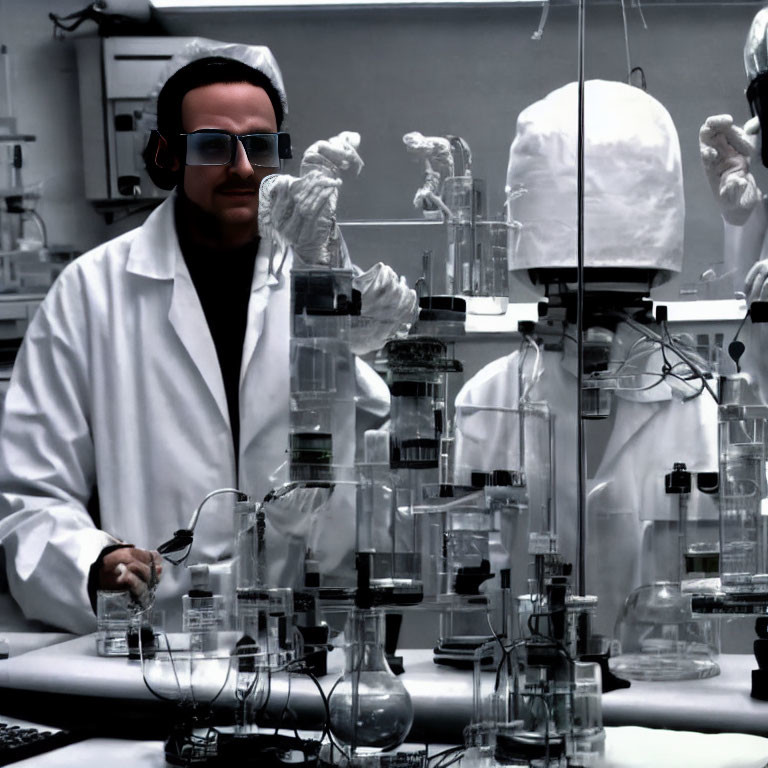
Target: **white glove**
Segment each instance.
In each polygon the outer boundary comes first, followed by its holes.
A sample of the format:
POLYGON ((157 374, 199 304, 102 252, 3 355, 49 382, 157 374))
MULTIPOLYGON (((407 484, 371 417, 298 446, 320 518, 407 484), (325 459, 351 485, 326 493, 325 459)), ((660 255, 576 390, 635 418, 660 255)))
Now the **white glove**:
POLYGON ((351 169, 359 173, 363 164, 357 152, 360 141, 359 133, 344 132, 330 139, 316 142, 305 151, 301 165, 301 176, 297 178, 287 175, 268 177, 268 185, 262 183, 259 211, 259 229, 263 237, 269 233, 283 245, 292 245, 297 256, 307 265, 329 266, 336 255, 340 260, 340 236, 335 219, 342 172, 351 169))
POLYGON ((739 226, 744 224, 761 196, 755 180, 749 169, 750 160, 756 149, 754 138, 759 131, 759 119, 754 118, 747 122, 743 129, 735 125, 730 115, 719 115, 709 117, 702 126, 699 135, 701 156, 706 174, 724 218, 728 223, 739 226))
POLYGON ((268 231, 282 244, 291 245, 300 259, 307 264, 329 266, 333 250, 330 245, 336 234, 335 214, 340 180, 314 170, 299 178, 288 175, 275 176, 266 194, 266 206, 260 200, 259 217, 259 229, 263 237, 268 231))
POLYGON ((421 186, 414 195, 413 204, 416 209, 424 212, 442 210, 450 216, 450 212, 443 204, 439 195, 443 177, 453 175, 454 169, 453 157, 449 140, 443 137, 426 137, 418 132, 409 132, 402 137, 408 152, 424 160, 425 164, 425 178, 421 186))
POLYGON ((746 276, 744 292, 746 296, 748 305, 755 301, 768 301, 768 259, 764 259, 753 264, 746 276))
POLYGON ((452 175, 454 166, 450 142, 446 137, 425 137, 419 132, 414 131, 404 135, 403 140, 408 152, 417 156, 444 170, 447 175, 452 175))
POLYGON ((404 277, 400 277, 388 266, 380 262, 367 271, 353 279, 353 287, 361 292, 362 305, 360 318, 354 318, 350 342, 352 350, 355 354, 364 354, 380 349, 401 325, 413 322, 418 314, 418 299, 416 293, 408 287, 404 277))
POLYGON ((359 147, 361 138, 359 133, 349 131, 345 131, 327 140, 317 141, 306 150, 302 158, 300 174, 303 176, 312 171, 320 171, 333 178, 339 179, 342 173, 351 169, 358 175, 362 169, 364 164, 357 151, 359 147))

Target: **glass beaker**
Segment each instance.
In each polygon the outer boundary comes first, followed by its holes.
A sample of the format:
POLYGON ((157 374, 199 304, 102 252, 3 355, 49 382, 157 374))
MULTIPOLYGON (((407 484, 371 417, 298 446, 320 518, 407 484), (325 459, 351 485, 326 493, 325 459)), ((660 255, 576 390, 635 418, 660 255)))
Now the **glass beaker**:
POLYGON ((473 295, 467 302, 467 312, 471 314, 484 315, 504 314, 507 310, 509 301, 509 287, 507 249, 509 225, 502 221, 475 221, 475 245, 476 249, 475 268, 475 283, 473 295))

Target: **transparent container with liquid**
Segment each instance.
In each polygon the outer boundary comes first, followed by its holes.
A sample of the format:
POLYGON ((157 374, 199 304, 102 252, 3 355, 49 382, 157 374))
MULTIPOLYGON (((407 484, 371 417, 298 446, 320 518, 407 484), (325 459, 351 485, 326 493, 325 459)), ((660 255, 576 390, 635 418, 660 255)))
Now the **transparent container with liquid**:
MULTIPOLYGON (((699 499, 695 473, 688 472, 684 463, 675 463, 672 471, 658 481, 664 483, 667 505, 644 509, 644 532, 641 558, 642 586, 632 591, 624 603, 615 626, 615 637, 622 651, 610 659, 611 670, 621 678, 642 680, 680 680, 709 678, 719 674, 718 658, 720 647, 718 618, 694 616, 690 594, 687 590, 690 582, 684 564, 695 561, 686 552, 688 547, 706 545, 702 538, 705 533, 711 535, 712 519, 699 513, 698 504, 692 505, 691 498, 699 499)), ((703 483, 713 482, 712 473, 701 473, 703 483)), ((690 586, 697 591, 702 590, 700 584, 690 586)))
POLYGON ((390 465, 393 469, 435 469, 439 467, 440 451, 440 441, 445 428, 446 372, 461 370, 461 365, 448 356, 448 346, 438 338, 422 337, 389 341, 385 347, 387 378, 391 394, 390 465))
POLYGON ((410 697, 403 683, 391 671, 384 654, 384 613, 379 609, 356 608, 350 613, 345 630, 345 666, 343 674, 336 682, 328 699, 331 732, 354 755, 372 754, 395 749, 406 739, 413 721, 413 708, 410 697))
POLYGON ((355 394, 354 358, 349 347, 351 315, 359 312, 359 303, 354 296, 351 271, 339 269, 294 269, 291 274, 292 286, 292 335, 290 343, 290 444, 291 480, 331 480, 334 476, 333 465, 351 467, 354 462, 355 394))
POLYGON ((760 510, 766 494, 765 406, 758 404, 749 379, 743 375, 721 376, 720 384, 719 430, 720 572, 722 590, 731 593, 755 593, 764 591, 763 578, 766 569, 765 524, 760 510))
POLYGON ((389 464, 389 435, 387 430, 370 430, 365 433, 364 463, 358 463, 356 552, 370 555, 370 586, 391 603, 417 602, 422 594, 420 555, 416 549, 416 523, 413 513, 411 488, 401 486, 399 476, 391 471, 389 464))

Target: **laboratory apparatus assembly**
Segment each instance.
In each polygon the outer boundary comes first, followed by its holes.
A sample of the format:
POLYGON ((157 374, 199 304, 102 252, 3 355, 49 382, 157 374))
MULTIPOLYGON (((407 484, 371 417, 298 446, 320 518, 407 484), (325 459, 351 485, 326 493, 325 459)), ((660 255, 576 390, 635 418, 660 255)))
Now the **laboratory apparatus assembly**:
MULTIPOLYGON (((578 67, 544 89, 535 81, 516 92, 509 133, 461 123, 456 103, 441 116, 393 110, 389 123, 353 125, 340 101, 326 140, 325 124, 286 128, 287 104, 282 77, 269 48, 192 38, 160 50, 150 38, 106 43, 105 89, 125 62, 160 62, 166 83, 147 100, 114 98, 104 122, 114 166, 127 162, 129 133, 151 124, 141 153, 156 188, 174 192, 147 220, 153 239, 96 255, 111 266, 124 255, 130 279, 170 299, 161 309, 201 376, 198 411, 180 409, 173 429, 188 429, 189 461, 150 436, 136 471, 103 463, 93 473, 121 476, 113 491, 150 519, 111 535, 114 498, 98 496, 106 523, 90 543, 100 553, 79 596, 92 602, 97 632, 85 638, 90 659, 136 679, 161 731, 165 763, 186 768, 228 766, 327 768, 592 768, 611 764, 610 726, 621 721, 622 696, 638 691, 644 725, 660 725, 649 694, 692 699, 709 711, 708 695, 734 671, 722 638, 738 624, 754 649, 746 708, 768 700, 768 413, 764 346, 768 339, 768 260, 751 259, 745 292, 729 300, 729 321, 695 336, 688 330, 710 307, 682 310, 658 295, 717 292, 712 273, 689 284, 682 260, 693 185, 682 177, 688 153, 677 106, 631 65, 625 2, 621 2, 628 73, 585 76, 585 0, 567 4, 545 1, 525 18, 540 20, 532 39, 541 41, 550 11, 563 4, 578 15, 578 67), (201 258, 253 256, 252 273, 227 289, 224 315, 242 314, 235 373, 225 371, 222 335, 180 322, 190 305, 210 326, 211 304, 204 300, 206 273, 186 269, 171 290, 172 262, 185 266, 179 222, 186 215, 205 235, 192 251, 201 258), (344 218, 371 205, 362 184, 370 174, 387 179, 398 197, 375 202, 411 218, 344 218), (215 227, 189 195, 195 184, 226 201, 215 227), (150 506, 142 472, 168 475, 150 506), (222 245, 210 234, 229 218, 237 235, 222 245), (313 141, 292 165, 292 135, 313 141), (162 106, 177 98, 177 124, 170 130, 162 106), (154 272, 140 247, 168 257, 154 272), (102 580, 105 557, 126 555, 102 580), (504 169, 491 154, 492 142, 503 144, 504 169), (235 115, 218 120, 221 103, 235 115)), ((744 256, 755 206, 766 204, 748 162, 768 158, 762 123, 768 108, 768 7, 756 15, 744 53, 751 121, 741 130, 727 114, 706 118, 697 149, 726 224, 727 265, 737 275, 744 256)), ((9 557, 32 565, 9 585, 20 592, 40 578, 42 557, 86 558, 49 522, 61 498, 31 519, 16 507, 28 489, 20 482, 0 520, 0 541, 9 557), (27 519, 38 525, 34 544, 18 544, 27 519)), ((126 466, 136 452, 124 437, 145 424, 108 422, 110 441, 91 426, 103 413, 95 408, 76 425, 60 420, 56 444, 75 453, 84 439, 125 443, 126 466)), ((35 217, 31 197, 7 203, 1 232, 16 244, 35 217)), ((13 391, 8 428, 39 441, 33 405, 13 391)), ((132 303, 107 291, 101 304, 122 322, 144 322, 144 294, 132 303)), ((109 193, 150 200, 146 177, 120 172, 109 193)), ((85 633, 93 618, 60 599, 49 618, 85 633)), ((72 364, 65 329, 53 326, 50 374, 72 364)), ((179 376, 147 408, 148 423, 189 384, 179 376)), ((165 379, 161 348, 148 345, 140 364, 165 379)), ((94 332, 82 344, 88 364, 102 349, 94 332)), ((95 310, 64 307, 72 327, 95 310)), ((109 342, 130 364, 122 337, 109 342)), ((20 186, 20 163, 11 163, 14 185, 20 186)), ((45 485, 52 468, 35 466, 45 485)), ((720 727, 707 710, 707 730, 720 727)))

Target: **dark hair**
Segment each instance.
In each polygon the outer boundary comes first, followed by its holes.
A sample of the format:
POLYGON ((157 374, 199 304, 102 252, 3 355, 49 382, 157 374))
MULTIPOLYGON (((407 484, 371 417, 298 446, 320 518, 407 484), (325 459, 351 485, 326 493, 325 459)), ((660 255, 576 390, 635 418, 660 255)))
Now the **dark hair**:
POLYGON ((198 87, 219 83, 248 83, 263 88, 269 98, 275 113, 277 128, 281 128, 284 117, 284 111, 279 92, 272 81, 262 72, 236 60, 222 57, 206 57, 191 62, 174 73, 162 87, 157 100, 157 132, 153 132, 142 154, 149 175, 155 185, 162 189, 172 190, 181 180, 181 171, 172 172, 165 167, 159 167, 155 159, 159 143, 158 133, 165 138, 172 153, 177 151, 176 137, 182 132, 182 100, 188 92, 198 87))

